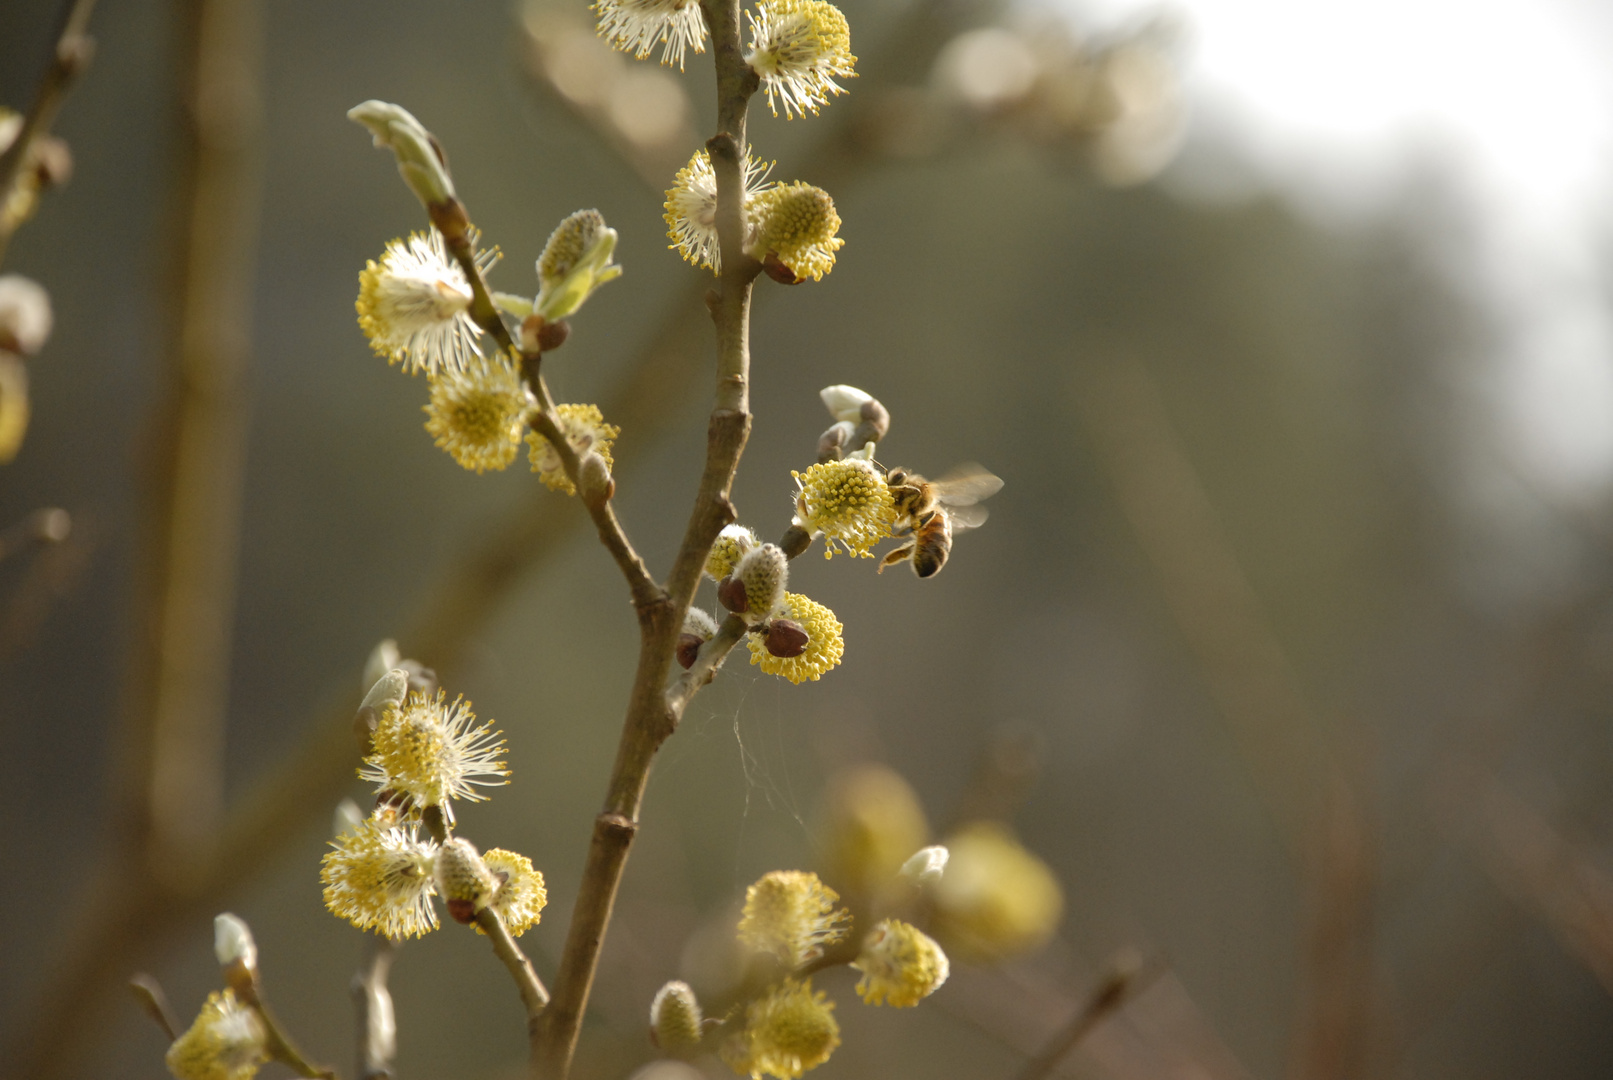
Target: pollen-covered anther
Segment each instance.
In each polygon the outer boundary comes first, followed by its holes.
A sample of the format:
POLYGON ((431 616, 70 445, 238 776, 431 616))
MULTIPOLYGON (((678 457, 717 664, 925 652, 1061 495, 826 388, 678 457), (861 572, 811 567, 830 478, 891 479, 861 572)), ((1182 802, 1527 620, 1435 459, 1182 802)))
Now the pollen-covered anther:
POLYGON ((766 673, 780 676, 797 685, 804 681, 816 681, 840 662, 844 652, 843 627, 830 609, 800 594, 786 593, 784 603, 776 614, 775 621, 781 617, 795 623, 803 629, 808 639, 806 647, 799 655, 788 657, 779 656, 769 649, 764 635, 751 635, 747 641, 752 664, 758 666, 766 673))
POLYGON ((790 970, 821 954, 824 947, 843 939, 849 930, 850 913, 836 906, 840 897, 813 873, 800 871, 772 871, 748 888, 742 918, 737 927, 740 941, 754 951, 771 955, 790 970))
POLYGON ((822 189, 801 181, 773 187, 757 195, 747 206, 750 231, 745 250, 760 261, 771 276, 785 284, 793 284, 805 279, 819 280, 834 267, 836 253, 845 243, 837 234, 842 223, 831 196, 822 189))
POLYGON ((378 813, 355 829, 337 837, 321 861, 321 879, 325 904, 332 912, 360 929, 375 930, 392 939, 422 935, 437 927, 437 918, 429 898, 436 893, 433 875, 437 848, 431 841, 420 839, 413 827, 398 827, 389 813, 378 813))
POLYGON ((390 710, 382 717, 373 738, 373 752, 366 758, 359 777, 377 783, 377 790, 405 794, 417 806, 440 805, 453 798, 479 802, 487 797, 478 788, 505 784, 509 771, 501 756, 506 744, 490 723, 477 724, 470 703, 459 697, 451 704, 445 703, 445 694, 440 688, 434 696, 413 691, 403 707, 390 710))
POLYGON ((266 1027, 255 1009, 239 1001, 231 989, 210 994, 191 1027, 170 1046, 164 1059, 171 1073, 180 1080, 249 1080, 269 1058, 266 1027))
POLYGON ((701 1008, 692 988, 685 982, 674 980, 665 984, 654 996, 650 1009, 650 1034, 653 1043, 666 1054, 683 1059, 691 1059, 699 1052, 703 1035, 703 1020, 701 1008))
MULTIPOLYGON (((600 456, 608 472, 614 467, 612 447, 621 430, 618 426, 606 423, 598 407, 591 404, 560 404, 555 409, 561 431, 574 451, 580 456, 591 450, 600 456)), ((560 455, 544 435, 534 429, 526 438, 532 470, 539 474, 539 479, 552 490, 569 495, 576 494, 576 487, 566 473, 560 455)))
MULTIPOLYGON (((434 229, 426 234, 414 233, 406 240, 391 240, 378 263, 371 260, 360 274, 360 292, 355 304, 359 323, 376 353, 412 372, 462 369, 478 353, 477 342, 481 331, 469 314, 472 295, 470 284, 460 266, 448 257, 441 234, 434 229)), ((499 257, 496 249, 478 252, 477 264, 485 273, 499 257)))
POLYGON ((910 1007, 916 1005, 945 982, 950 972, 949 962, 943 950, 935 941, 908 923, 893 919, 886 919, 877 924, 863 941, 860 953, 852 966, 864 972, 855 989, 864 1002, 874 1005, 887 1004, 894 1007, 910 1007))
POLYGON ((490 902, 498 885, 474 844, 460 836, 445 842, 438 852, 434 874, 438 889, 452 917, 463 925, 475 922, 476 914, 490 902))
MULTIPOLYGON (((544 878, 528 858, 516 852, 495 848, 482 854, 482 861, 494 880, 494 890, 489 904, 499 914, 511 935, 519 936, 540 921, 541 913, 548 900, 544 878)), ((483 933, 478 925, 477 932, 483 933)))
POLYGON ((871 546, 890 536, 896 517, 894 500, 886 480, 870 462, 858 458, 813 464, 806 473, 792 472, 798 486, 795 523, 813 533, 822 532, 826 537, 826 558, 833 556, 836 541, 848 552, 859 557, 872 557, 871 546))
POLYGON ((807 1071, 825 1062, 841 1041, 838 1025, 833 1016, 834 1006, 821 991, 813 992, 810 980, 798 981, 786 980, 746 1006, 744 1030, 726 1042, 722 1049, 722 1057, 735 1071, 757 1077, 766 1075, 785 1080, 794 1080, 807 1071))
POLYGON ((686 50, 703 53, 707 30, 698 0, 595 0, 592 7, 599 17, 597 32, 619 50, 630 53, 637 59, 646 59, 657 44, 662 46, 661 64, 676 64, 682 71, 686 50))
POLYGON ((855 76, 855 57, 850 53, 848 24, 843 14, 827 0, 759 0, 755 14, 747 13, 751 41, 745 58, 757 75, 775 116, 781 104, 787 118, 817 112, 831 95, 845 92, 833 79, 855 76))
MULTIPOLYGON (((673 242, 669 247, 678 251, 685 260, 697 266, 711 268, 715 274, 721 270, 720 244, 716 226, 717 184, 715 172, 708 151, 700 148, 675 176, 673 186, 665 192, 664 217, 669 229, 668 236, 673 242)), ((773 164, 757 161, 746 151, 742 171, 747 217, 757 195, 768 189, 763 182, 773 164)))
POLYGON ((487 470, 502 470, 512 463, 518 454, 524 422, 531 403, 524 384, 512 365, 501 357, 489 358, 477 355, 458 370, 444 370, 431 377, 431 397, 427 407, 426 431, 434 437, 436 446, 445 450, 463 467, 479 474, 487 470))
POLYGON ((715 581, 720 582, 731 575, 741 558, 760 543, 754 532, 748 528, 737 524, 730 524, 721 530, 708 555, 704 572, 715 581))

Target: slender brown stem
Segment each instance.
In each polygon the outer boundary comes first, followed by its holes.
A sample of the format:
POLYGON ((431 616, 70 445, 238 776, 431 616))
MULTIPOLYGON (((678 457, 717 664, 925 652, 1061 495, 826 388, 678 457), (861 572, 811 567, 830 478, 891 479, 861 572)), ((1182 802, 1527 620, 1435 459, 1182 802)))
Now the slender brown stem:
POLYGON ((497 911, 491 907, 485 907, 475 915, 477 924, 489 938, 496 955, 509 971, 516 984, 528 1017, 529 1033, 535 1026, 539 1017, 550 1001, 550 996, 529 960, 517 944, 497 911))
MULTIPOLYGON (((0 157, 0 209, 8 206, 22 179, 34 145, 49 132, 62 102, 93 56, 95 42, 85 33, 96 0, 67 0, 66 13, 50 65, 46 69, 29 111, 17 136, 0 157)), ((19 222, 0 212, 0 261, 19 222)))
POLYGON ((1054 1072, 1060 1061, 1096 1027, 1153 982, 1164 969, 1160 964, 1144 969, 1130 956, 1116 961, 1067 1024, 1016 1075, 1015 1080, 1043 1080, 1054 1072))

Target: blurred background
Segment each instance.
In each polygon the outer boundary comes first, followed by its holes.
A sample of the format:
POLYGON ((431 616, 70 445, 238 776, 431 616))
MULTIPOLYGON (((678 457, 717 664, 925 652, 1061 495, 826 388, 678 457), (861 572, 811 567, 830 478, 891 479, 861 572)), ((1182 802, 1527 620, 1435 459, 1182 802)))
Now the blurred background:
MULTIPOLYGON (((1613 15, 1587 0, 1030 2, 847 0, 859 78, 815 120, 751 115, 756 153, 835 195, 847 243, 831 276, 799 289, 759 282, 752 336, 756 425, 734 494, 743 522, 776 536, 826 418, 815 391, 845 381, 879 396, 895 418, 880 459, 934 474, 972 458, 1007 480, 984 530, 961 536, 944 576, 929 582, 850 560, 799 559, 792 586, 833 608, 846 627, 844 664, 798 688, 732 660, 660 754, 578 1057, 578 1078, 626 1078, 650 1058, 646 1006, 667 978, 705 979, 746 885, 771 868, 844 869, 848 821, 914 839, 1016 835, 1061 885, 992 963, 964 963, 924 1008, 868 1010, 831 974, 846 1043, 816 1077, 1009 1077, 1066 1022, 1115 953, 1134 948, 1166 971, 1064 1061, 1068 1077, 1605 1077, 1613 1063, 1613 323, 1610 319, 1613 15)), ((0 530, 47 506, 72 515, 66 539, 10 542, 0 563, 0 1068, 9 1076, 162 1076, 166 1041, 121 988, 132 971, 151 971, 187 1021, 217 978, 210 919, 232 909, 255 929, 270 999, 311 1056, 352 1073, 350 981, 364 942, 322 907, 317 869, 339 798, 361 797, 348 725, 367 654, 390 636, 507 733, 513 783, 460 814, 465 836, 528 853, 549 878, 551 906, 522 944, 552 975, 637 654, 632 611, 581 510, 518 467, 479 478, 460 469, 421 430, 426 387, 373 357, 353 318, 357 271, 424 218, 389 161, 343 113, 367 97, 403 103, 443 140, 471 215, 504 254, 495 286, 533 292, 531 265, 562 215, 595 206, 620 233, 624 279, 594 297, 546 368, 560 401, 597 402, 618 425, 618 510, 655 573, 665 574, 698 478, 710 392, 706 278, 666 249, 662 189, 713 125, 709 54, 679 73, 605 49, 580 0, 100 3, 90 24, 99 49, 56 123, 74 171, 17 233, 3 264, 50 290, 55 334, 27 364, 33 421, 0 482, 0 530)), ((400 950, 394 973, 401 1077, 516 1077, 525 1053, 520 1004, 486 947, 452 926, 400 950)), ((60 5, 28 0, 0 10, 0 103, 26 110, 59 30, 60 5)))

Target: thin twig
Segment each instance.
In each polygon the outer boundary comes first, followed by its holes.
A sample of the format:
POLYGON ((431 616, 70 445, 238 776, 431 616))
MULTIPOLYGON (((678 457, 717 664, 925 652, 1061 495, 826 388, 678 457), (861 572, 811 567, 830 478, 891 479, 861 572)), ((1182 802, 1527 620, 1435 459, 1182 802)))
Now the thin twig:
MULTIPOLYGON (((58 37, 51 62, 44 73, 30 109, 16 138, 0 157, 0 208, 8 206, 21 181, 34 145, 49 132, 62 102, 93 57, 94 41, 85 33, 96 0, 67 0, 62 32, 58 37)), ((9 215, 0 214, 0 262, 18 222, 9 220, 9 215)))
POLYGON ((489 905, 476 914, 476 923, 490 939, 496 955, 509 971, 516 984, 528 1017, 529 1029, 533 1026, 550 1001, 550 995, 527 957, 517 944, 497 911, 489 905))
POLYGON ((357 1053, 357 1075, 360 1080, 385 1080, 393 1076, 392 1063, 396 1050, 396 1031, 394 1007, 388 986, 388 977, 398 943, 382 935, 368 935, 363 964, 350 983, 350 993, 355 1007, 357 1053))
POLYGON ((1042 1080, 1051 1075, 1062 1059, 1072 1050, 1096 1027, 1153 982, 1164 970, 1163 964, 1142 968, 1132 956, 1118 959, 1070 1020, 1016 1076, 1015 1080, 1042 1080))

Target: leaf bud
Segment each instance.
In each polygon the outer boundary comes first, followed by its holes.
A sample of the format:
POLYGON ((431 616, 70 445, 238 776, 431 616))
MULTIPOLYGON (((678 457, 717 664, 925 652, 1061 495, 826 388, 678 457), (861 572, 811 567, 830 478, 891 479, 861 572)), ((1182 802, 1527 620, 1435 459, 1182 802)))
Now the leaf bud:
POLYGON ((949 850, 943 845, 933 845, 922 848, 904 862, 900 870, 900 876, 917 886, 929 886, 941 879, 949 858, 949 850))
POLYGON ((378 681, 392 669, 401 666, 401 654, 395 640, 388 638, 378 643, 369 656, 365 665, 360 689, 367 694, 378 681))
POLYGON ((728 601, 738 596, 725 597, 724 602, 731 610, 744 615, 749 621, 758 622, 766 618, 782 603, 788 579, 788 560, 781 549, 768 542, 746 554, 736 567, 732 579, 742 583, 745 598, 744 607, 736 608, 728 601))
POLYGON ((256 972, 258 958, 257 949, 250 929, 242 919, 230 913, 221 913, 215 917, 214 925, 215 937, 215 955, 220 965, 226 969, 237 965, 247 973, 256 972))
POLYGON ((821 389, 819 395, 830 414, 837 421, 854 424, 863 419, 862 409, 867 403, 876 401, 871 395, 858 388, 844 384, 838 384, 821 389))
POLYGON ((410 688, 410 674, 404 667, 394 667, 379 678, 370 689, 363 700, 353 720, 354 731, 362 752, 366 756, 370 753, 373 736, 386 712, 401 706, 410 688))
POLYGON ((870 443, 876 443, 883 440, 889 432, 890 414, 879 400, 871 398, 861 406, 859 423, 850 440, 853 447, 865 447, 870 443))
POLYGON ((540 289, 534 303, 535 314, 550 323, 562 320, 577 310, 598 287, 621 276, 622 268, 611 262, 618 236, 616 230, 607 227, 601 214, 596 209, 576 211, 561 222, 549 237, 538 265, 540 289))
POLYGON ((371 99, 349 110, 348 117, 370 130, 377 148, 389 148, 394 152, 399 171, 407 185, 426 207, 455 200, 455 189, 447 168, 446 160, 436 139, 414 116, 399 105, 371 99))
POLYGON ((652 1042, 662 1051, 672 1056, 684 1059, 691 1059, 699 1052, 703 1031, 703 1020, 700 1006, 691 987, 685 982, 674 980, 665 984, 656 994, 650 1008, 650 1031, 652 1042))
POLYGON ((457 921, 467 925, 475 921, 476 914, 490 902, 497 888, 497 882, 483 861, 476 847, 469 841, 460 836, 444 842, 437 854, 435 869, 435 880, 451 916, 457 921))
POLYGON ((783 659, 797 657, 803 654, 810 643, 810 637, 800 623, 790 619, 780 618, 769 621, 763 636, 764 646, 771 655, 783 659))
POLYGON ((41 285, 29 278, 16 274, 0 275, 0 348, 27 356, 36 354, 48 340, 53 326, 53 315, 48 293, 41 285))

